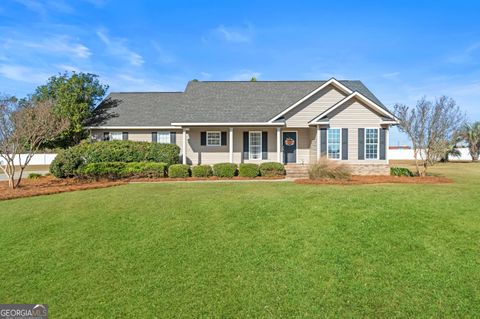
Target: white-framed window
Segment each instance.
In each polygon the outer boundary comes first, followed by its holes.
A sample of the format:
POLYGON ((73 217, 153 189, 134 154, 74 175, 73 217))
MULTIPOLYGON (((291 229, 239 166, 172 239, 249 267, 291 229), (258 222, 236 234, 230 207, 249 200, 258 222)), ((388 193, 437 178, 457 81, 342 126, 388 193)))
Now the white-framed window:
POLYGON ((365 159, 378 159, 379 151, 379 129, 377 128, 366 128, 365 131, 365 159))
POLYGON ((161 131, 157 132, 157 143, 166 144, 172 143, 171 142, 171 133, 168 131, 161 131))
POLYGON ((121 132, 111 132, 110 135, 110 140, 123 140, 123 133, 121 132))
POLYGON ((334 159, 338 160, 341 159, 341 129, 339 128, 328 128, 327 133, 327 154, 329 159, 334 159))
POLYGON ((262 157, 262 132, 260 131, 250 131, 249 134, 249 159, 252 160, 261 159, 262 157))
POLYGON ((219 131, 209 131, 207 132, 206 133, 206 142, 207 146, 221 146, 221 132, 219 131))

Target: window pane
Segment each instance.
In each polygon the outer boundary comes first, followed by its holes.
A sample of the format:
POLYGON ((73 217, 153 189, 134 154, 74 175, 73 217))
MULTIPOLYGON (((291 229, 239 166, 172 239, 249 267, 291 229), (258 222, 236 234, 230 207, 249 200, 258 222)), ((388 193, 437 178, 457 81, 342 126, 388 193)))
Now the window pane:
POLYGON ((157 142, 160 143, 165 144, 169 144, 170 142, 170 132, 158 132, 157 135, 157 142))
POLYGON ((207 146, 220 146, 221 144, 221 133, 219 132, 207 132, 207 146))
POLYGON ((327 142, 328 158, 333 159, 340 159, 341 141, 341 133, 340 129, 336 128, 335 129, 329 128, 327 134, 327 142))
POLYGON ((378 129, 366 129, 365 132, 365 158, 368 159, 377 159, 378 157, 378 129))
POLYGON ((122 132, 112 132, 111 135, 111 140, 122 140, 123 138, 122 132))
POLYGON ((262 149, 261 132, 250 132, 249 135, 249 149, 250 159, 261 159, 262 153, 262 149))

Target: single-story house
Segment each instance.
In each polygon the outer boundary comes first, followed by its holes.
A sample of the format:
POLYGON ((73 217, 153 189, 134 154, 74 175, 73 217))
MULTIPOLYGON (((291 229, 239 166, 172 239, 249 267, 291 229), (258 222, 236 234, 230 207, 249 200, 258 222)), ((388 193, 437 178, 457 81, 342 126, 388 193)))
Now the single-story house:
POLYGON ((289 165, 304 165, 314 162, 322 156, 350 164, 358 174, 388 174, 389 127, 398 123, 396 118, 361 81, 341 80, 332 79, 324 81, 190 81, 184 92, 132 92, 112 93, 98 106, 95 121, 89 127, 93 140, 127 140, 177 144, 181 149, 180 161, 189 164, 210 164, 223 162, 242 163, 280 162, 289 165))

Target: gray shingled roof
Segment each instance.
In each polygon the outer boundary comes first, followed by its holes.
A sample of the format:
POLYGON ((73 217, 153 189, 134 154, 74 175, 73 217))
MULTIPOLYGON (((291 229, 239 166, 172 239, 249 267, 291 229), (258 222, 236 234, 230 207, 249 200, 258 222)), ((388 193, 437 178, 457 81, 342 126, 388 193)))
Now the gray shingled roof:
MULTIPOLYGON (((166 93, 159 92, 153 93, 112 93, 98 106, 98 112, 111 115, 96 121, 92 126, 167 126, 172 123, 185 122, 266 122, 325 83, 327 81, 259 81, 255 82, 245 81, 191 81, 184 92, 166 93)), ((383 104, 365 87, 361 81, 338 81, 353 91, 359 92, 377 104, 385 108, 383 104)))

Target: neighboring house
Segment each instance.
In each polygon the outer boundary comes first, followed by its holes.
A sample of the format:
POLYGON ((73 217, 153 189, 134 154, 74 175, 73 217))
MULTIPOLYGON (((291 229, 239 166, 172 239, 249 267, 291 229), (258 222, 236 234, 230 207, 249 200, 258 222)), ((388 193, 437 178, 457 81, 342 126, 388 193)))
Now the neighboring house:
POLYGON ((112 93, 98 106, 96 122, 89 127, 93 140, 127 140, 177 144, 181 151, 181 162, 191 164, 210 164, 224 162, 242 163, 273 161, 289 164, 310 164, 322 156, 350 164, 359 173, 388 174, 388 132, 391 125, 397 124, 396 117, 359 81, 341 81, 331 79, 327 81, 190 81, 183 92, 112 93))

